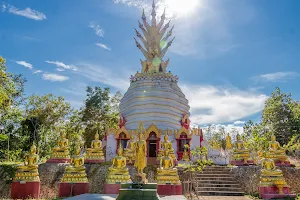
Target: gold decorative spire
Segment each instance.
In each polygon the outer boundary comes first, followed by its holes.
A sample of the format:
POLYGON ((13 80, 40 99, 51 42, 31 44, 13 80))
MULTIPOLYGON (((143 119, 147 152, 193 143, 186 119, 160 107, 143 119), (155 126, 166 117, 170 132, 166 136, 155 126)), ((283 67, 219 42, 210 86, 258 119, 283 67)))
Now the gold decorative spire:
POLYGON ((151 27, 147 21, 144 10, 143 10, 142 14, 142 18, 143 24, 139 20, 138 23, 143 35, 135 29, 136 35, 142 43, 142 45, 138 42, 136 38, 134 38, 137 46, 141 51, 146 59, 145 61, 141 60, 142 68, 142 73, 148 73, 165 72, 169 62, 169 60, 165 61, 163 59, 168 49, 171 45, 175 38, 168 42, 168 40, 172 34, 174 26, 166 33, 166 32, 170 25, 170 21, 164 25, 165 18, 165 11, 164 11, 158 24, 156 18, 156 8, 154 0, 153 0, 151 16, 152 16, 151 23, 151 27))

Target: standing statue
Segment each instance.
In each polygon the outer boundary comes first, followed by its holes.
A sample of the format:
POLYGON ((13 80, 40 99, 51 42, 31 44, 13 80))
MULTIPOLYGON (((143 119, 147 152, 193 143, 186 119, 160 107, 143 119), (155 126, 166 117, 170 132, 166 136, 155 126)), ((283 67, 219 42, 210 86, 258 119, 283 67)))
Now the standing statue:
POLYGON ((226 137, 226 148, 227 150, 231 150, 232 148, 231 137, 229 133, 229 131, 226 137))
POLYGON ((143 169, 147 166, 146 153, 146 143, 144 139, 143 141, 143 135, 141 131, 139 135, 139 139, 136 143, 136 156, 134 166, 135 167, 137 168, 139 174, 143 174, 143 169))

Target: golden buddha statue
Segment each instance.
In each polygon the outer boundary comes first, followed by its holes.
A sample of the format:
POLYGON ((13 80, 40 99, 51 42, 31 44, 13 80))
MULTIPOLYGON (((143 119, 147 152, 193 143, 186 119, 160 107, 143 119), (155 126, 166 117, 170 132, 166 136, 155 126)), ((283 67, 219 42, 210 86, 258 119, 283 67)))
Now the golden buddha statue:
POLYGON ((226 149, 231 150, 232 148, 231 137, 228 131, 226 138, 226 149))
MULTIPOLYGON (((276 169, 276 167, 273 159, 268 158, 264 158, 261 163, 262 165, 260 180, 259 186, 262 187, 273 187, 275 184, 279 189, 279 194, 280 194, 284 193, 282 191, 283 187, 287 187, 287 184, 283 176, 282 170, 276 169)), ((266 155, 266 153, 263 154, 266 155)))
POLYGON ((164 136, 164 140, 161 145, 161 149, 158 152, 157 160, 161 160, 160 159, 164 154, 164 150, 168 150, 169 152, 170 157, 172 157, 175 161, 176 157, 174 153, 174 150, 172 146, 172 143, 168 140, 168 136, 166 133, 164 136))
POLYGON ((94 137, 95 137, 94 141, 93 139, 91 143, 91 148, 88 148, 87 150, 87 154, 85 158, 88 160, 105 160, 104 154, 102 148, 102 143, 100 139, 99 140, 99 135, 98 130, 97 132, 94 137))
POLYGON ((38 156, 36 153, 36 146, 33 144, 30 149, 29 153, 26 156, 25 154, 24 165, 18 166, 17 169, 14 180, 31 181, 39 181, 38 164, 38 156))
POLYGON ((52 154, 51 158, 70 158, 68 147, 69 148, 68 138, 67 140, 66 135, 64 131, 62 131, 60 135, 61 135, 61 139, 60 137, 58 141, 58 146, 53 148, 52 150, 52 154))
POLYGON ((122 156, 123 152, 123 148, 121 144, 120 142, 120 144, 117 152, 117 156, 114 157, 112 161, 112 166, 108 168, 108 173, 106 179, 106 183, 110 184, 123 183, 130 183, 131 181, 128 169, 126 166, 126 158, 122 156))
POLYGON ((75 147, 75 154, 71 159, 71 165, 67 166, 65 170, 65 172, 61 181, 62 182, 88 182, 87 175, 85 171, 84 162, 84 156, 79 153, 81 153, 81 149, 79 144, 76 144, 75 147))
POLYGON ((169 152, 166 148, 164 151, 164 155, 160 160, 160 166, 157 170, 157 183, 160 184, 180 184, 180 182, 177 170, 174 166, 173 158, 169 155, 169 152))
POLYGON ((182 160, 185 161, 190 161, 189 152, 188 154, 187 148, 184 148, 184 151, 182 156, 182 160))
POLYGON ((271 136, 271 141, 269 143, 269 152, 266 153, 266 157, 269 158, 274 159, 275 163, 277 161, 283 162, 287 161, 288 158, 285 152, 285 149, 280 146, 279 142, 276 141, 276 136, 274 135, 271 136))
POLYGON ((245 164, 247 164, 250 157, 250 153, 248 149, 246 148, 243 140, 241 140, 241 137, 238 133, 236 137, 235 147, 233 151, 233 160, 238 161, 244 161, 245 164))
POLYGON ((136 143, 135 148, 136 146, 136 155, 135 160, 134 167, 137 168, 139 174, 143 174, 143 169, 147 166, 146 153, 146 143, 144 139, 143 141, 143 135, 141 132, 139 135, 139 139, 136 143))
POLYGON ((135 155, 135 146, 134 137, 132 134, 129 143, 128 141, 127 148, 124 149, 124 155, 130 164, 131 162, 132 164, 133 159, 134 161, 135 155))

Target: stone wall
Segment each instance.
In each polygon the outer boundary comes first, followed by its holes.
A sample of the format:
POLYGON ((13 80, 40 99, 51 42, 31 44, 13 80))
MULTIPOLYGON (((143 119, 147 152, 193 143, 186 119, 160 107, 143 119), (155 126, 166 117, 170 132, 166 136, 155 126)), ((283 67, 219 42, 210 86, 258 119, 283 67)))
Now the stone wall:
MULTIPOLYGON (((231 170, 237 180, 241 185, 241 186, 245 191, 248 194, 254 195, 258 193, 258 189, 260 174, 261 166, 244 166, 242 167, 233 167, 231 170)), ((288 184, 291 188, 292 192, 297 194, 300 193, 300 169, 295 168, 291 167, 281 167, 280 169, 282 170, 285 178, 288 184)))
MULTIPOLYGON (((70 164, 59 164, 45 163, 39 165, 39 171, 41 183, 40 194, 40 198, 45 198, 45 199, 57 197, 58 191, 58 184, 62 177, 66 166, 70 164)), ((104 163, 100 164, 86 164, 86 170, 89 182, 89 193, 103 193, 105 178, 107 171, 111 164, 112 163, 104 163)), ((0 199, 5 198, 10 198, 10 190, 11 184, 7 182, 7 178, 0 177, 0 199)), ((155 182, 156 172, 156 168, 153 166, 148 166, 145 170, 149 182, 155 182)), ((130 175, 133 179, 134 174, 136 174, 136 169, 132 166, 128 166, 130 175)))

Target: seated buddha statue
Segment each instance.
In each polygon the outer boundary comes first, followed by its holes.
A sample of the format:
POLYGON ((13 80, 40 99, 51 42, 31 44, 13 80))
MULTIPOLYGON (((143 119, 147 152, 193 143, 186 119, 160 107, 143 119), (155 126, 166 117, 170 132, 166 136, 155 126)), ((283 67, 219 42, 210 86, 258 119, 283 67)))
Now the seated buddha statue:
POLYGON ((235 148, 233 150, 233 160, 238 161, 244 161, 245 164, 247 164, 250 157, 250 153, 248 149, 246 148, 243 140, 242 140, 240 135, 238 134, 237 133, 236 139, 235 146, 234 144, 235 148))
POLYGON ((169 151, 166 149, 164 150, 164 154, 160 159, 160 166, 157 170, 157 183, 160 184, 165 184, 169 183, 174 184, 180 184, 180 182, 177 170, 174 166, 173 158, 169 155, 169 151))
POLYGON ((71 158, 71 162, 70 165, 65 168, 65 172, 61 181, 62 182, 88 182, 87 177, 85 170, 84 161, 84 156, 80 154, 81 152, 81 150, 80 145, 76 144, 75 147, 75 155, 71 158))
POLYGON ((106 179, 106 183, 110 184, 123 183, 127 183, 131 182, 131 181, 128 169, 126 166, 126 158, 122 156, 123 152, 123 149, 121 143, 120 144, 117 152, 117 156, 114 157, 112 161, 112 166, 108 168, 108 172, 106 179))
POLYGON ((161 160, 159 159, 164 155, 164 151, 167 150, 169 151, 169 154, 171 158, 173 158, 174 161, 176 158, 175 153, 174 155, 174 150, 172 146, 172 143, 168 140, 168 136, 166 133, 164 136, 164 140, 161 145, 161 149, 158 152, 157 160, 161 160))
POLYGON ((134 137, 133 134, 130 138, 130 140, 127 145, 127 148, 124 149, 124 156, 125 156, 129 163, 133 163, 132 162, 134 158, 136 153, 135 154, 135 150, 136 152, 135 147, 134 137))
POLYGON ((26 156, 25 154, 24 165, 17 166, 17 171, 14 179, 17 180, 37 181, 39 181, 38 164, 38 156, 36 153, 36 146, 33 144, 30 149, 29 153, 26 156))
POLYGON ((288 160, 287 156, 285 152, 285 149, 280 146, 279 142, 276 141, 276 136, 274 135, 271 136, 271 141, 269 143, 269 152, 266 153, 266 157, 269 158, 274 159, 275 163, 277 161, 283 162, 288 160))
POLYGON ((94 137, 94 141, 93 139, 91 143, 91 148, 87 148, 87 152, 86 159, 89 160, 103 160, 105 159, 104 154, 102 148, 102 142, 99 138, 99 135, 98 130, 94 137))
POLYGON ((58 146, 54 147, 52 150, 52 154, 51 158, 67 158, 71 157, 69 155, 69 149, 68 151, 69 146, 68 139, 67 140, 65 132, 61 132, 61 138, 58 139, 58 146))
MULTIPOLYGON (((259 186, 262 187, 273 187, 274 185, 278 187, 279 189, 279 193, 282 194, 282 188, 287 186, 287 184, 283 176, 283 174, 281 170, 280 169, 276 169, 275 164, 273 159, 267 158, 263 158, 261 163, 262 165, 260 180, 259 186)), ((266 153, 263 154, 266 155, 266 153)))

